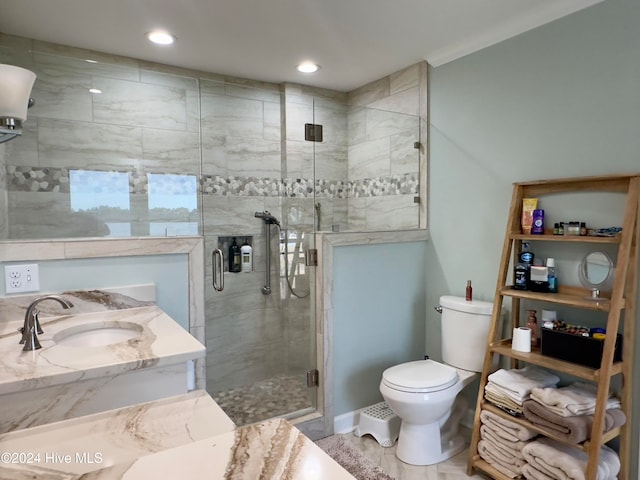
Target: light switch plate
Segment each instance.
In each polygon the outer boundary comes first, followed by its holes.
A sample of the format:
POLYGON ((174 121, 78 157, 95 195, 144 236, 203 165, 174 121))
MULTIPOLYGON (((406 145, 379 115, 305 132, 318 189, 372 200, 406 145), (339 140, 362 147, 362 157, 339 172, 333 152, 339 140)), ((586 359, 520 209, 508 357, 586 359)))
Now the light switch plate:
POLYGON ((34 292, 40 290, 39 279, 39 272, 37 264, 29 264, 25 265, 5 265, 5 293, 15 293, 34 292))

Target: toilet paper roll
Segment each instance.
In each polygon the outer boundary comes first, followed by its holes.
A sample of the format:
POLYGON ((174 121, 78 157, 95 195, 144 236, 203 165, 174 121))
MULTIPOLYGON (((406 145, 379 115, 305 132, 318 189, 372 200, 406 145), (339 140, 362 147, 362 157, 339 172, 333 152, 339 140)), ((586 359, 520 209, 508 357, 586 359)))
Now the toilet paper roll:
POLYGON ((531 352, 531 329, 526 327, 518 327, 514 328, 512 342, 512 349, 517 351, 524 352, 531 352))

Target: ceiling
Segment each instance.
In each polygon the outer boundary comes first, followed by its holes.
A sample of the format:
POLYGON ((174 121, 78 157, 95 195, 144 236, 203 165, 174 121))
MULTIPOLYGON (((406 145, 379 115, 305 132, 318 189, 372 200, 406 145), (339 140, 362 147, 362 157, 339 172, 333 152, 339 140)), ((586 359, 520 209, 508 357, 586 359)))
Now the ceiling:
POLYGON ((270 82, 292 82, 346 92, 425 59, 435 67, 604 0, 101 0, 0 0, 0 32, 188 68, 270 82), (168 30, 178 38, 171 47, 154 46, 145 40, 144 33, 159 27, 168 30), (322 66, 316 74, 300 74, 294 67, 303 60, 313 60, 322 66))

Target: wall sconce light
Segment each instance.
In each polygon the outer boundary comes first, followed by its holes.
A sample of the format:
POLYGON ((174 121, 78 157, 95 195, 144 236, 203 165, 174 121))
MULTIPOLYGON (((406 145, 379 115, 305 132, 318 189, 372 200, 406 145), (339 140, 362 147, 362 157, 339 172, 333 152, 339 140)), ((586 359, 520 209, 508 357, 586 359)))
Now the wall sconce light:
POLYGON ((32 88, 36 78, 35 73, 23 68, 11 65, 4 64, 0 64, 0 143, 6 142, 22 134, 22 126, 27 117, 27 109, 33 105, 34 101, 30 96, 32 88))

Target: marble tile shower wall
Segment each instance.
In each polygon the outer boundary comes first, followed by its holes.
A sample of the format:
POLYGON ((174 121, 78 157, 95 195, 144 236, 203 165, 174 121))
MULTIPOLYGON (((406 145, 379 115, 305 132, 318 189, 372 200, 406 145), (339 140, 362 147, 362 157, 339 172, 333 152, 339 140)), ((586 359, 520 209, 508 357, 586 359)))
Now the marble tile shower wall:
POLYGON ((285 86, 235 79, 229 84, 223 76, 190 71, 0 34, 0 61, 22 65, 39 74, 33 92, 38 104, 29 114, 25 135, 7 145, 8 225, 7 238, 31 238, 105 235, 105 223, 127 223, 130 235, 154 235, 148 223, 177 222, 198 223, 199 211, 160 211, 148 208, 148 173, 195 175, 203 195, 264 196, 291 199, 308 198, 311 206, 314 190, 321 206, 320 227, 325 231, 336 225, 342 230, 416 228, 414 214, 401 210, 380 221, 383 208, 369 216, 355 199, 369 199, 374 209, 376 200, 402 204, 417 191, 417 161, 408 169, 401 136, 412 136, 403 126, 411 122, 381 116, 381 112, 349 111, 344 94, 291 85, 285 86), (129 177, 130 209, 101 211, 98 220, 70 210, 70 173, 72 169, 125 172, 129 177), (313 122, 325 125, 325 142, 311 145, 303 139, 303 124, 313 122), (377 169, 361 168, 369 164, 367 157, 373 158, 377 169), (90 88, 102 90, 100 94, 89 93, 90 88), (88 63, 87 58, 95 59, 100 63, 88 63), (287 134, 282 139, 282 124, 287 134))
POLYGON ((348 217, 351 228, 360 231, 415 229, 419 224, 419 205, 413 202, 419 191, 420 167, 420 150, 415 148, 415 142, 423 142, 426 137, 426 110, 422 110, 421 96, 426 95, 426 85, 427 71, 425 62, 420 62, 348 93, 347 102, 351 107, 348 116, 348 180, 357 186, 348 198, 348 217))

